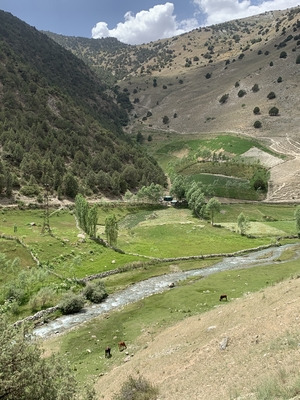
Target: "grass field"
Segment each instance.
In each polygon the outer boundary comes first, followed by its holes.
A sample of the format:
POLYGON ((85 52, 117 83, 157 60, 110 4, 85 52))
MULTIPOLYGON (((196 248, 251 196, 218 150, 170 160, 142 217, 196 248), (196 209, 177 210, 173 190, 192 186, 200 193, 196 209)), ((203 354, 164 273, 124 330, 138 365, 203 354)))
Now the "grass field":
MULTIPOLYGON (((280 237, 295 235, 294 207, 286 205, 272 206, 258 204, 248 204, 222 205, 221 212, 215 216, 215 223, 219 226, 213 226, 207 221, 194 218, 189 209, 178 209, 171 207, 157 207, 134 204, 130 206, 102 204, 99 208, 98 235, 104 239, 104 223, 107 215, 116 214, 119 223, 118 247, 125 251, 125 255, 106 248, 87 238, 78 237, 79 231, 72 210, 53 210, 50 216, 51 235, 42 231, 44 219, 43 210, 1 210, 1 234, 5 236, 0 241, 0 248, 8 260, 20 259, 19 263, 7 263, 4 259, 0 282, 2 306, 9 293, 18 296, 15 306, 13 320, 32 313, 30 303, 42 288, 48 287, 55 293, 46 305, 55 305, 64 293, 71 290, 76 291, 80 289, 68 279, 79 278, 139 262, 141 266, 148 265, 152 258, 159 259, 227 253, 273 243, 280 237), (249 231, 250 237, 238 235, 236 221, 240 212, 244 212, 250 222, 249 231), (38 267, 33 256, 40 262, 38 267)), ((109 290, 113 291, 126 284, 126 279, 123 283, 119 282, 114 289, 111 285, 109 290)), ((156 274, 164 273, 164 268, 155 270, 156 274)), ((140 279, 150 275, 148 270, 140 279)), ((152 267, 150 274, 155 271, 152 267)))

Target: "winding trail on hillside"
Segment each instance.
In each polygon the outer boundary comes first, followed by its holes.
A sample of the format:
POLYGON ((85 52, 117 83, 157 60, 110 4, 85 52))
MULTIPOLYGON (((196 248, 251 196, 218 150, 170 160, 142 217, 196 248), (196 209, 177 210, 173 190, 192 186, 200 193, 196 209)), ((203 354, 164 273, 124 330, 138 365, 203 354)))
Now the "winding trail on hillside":
POLYGON ((270 178, 267 198, 266 202, 300 202, 300 142, 298 137, 287 134, 285 136, 272 138, 271 141, 270 148, 277 153, 287 156, 288 158, 281 163, 270 168, 270 178))
POLYGON ((296 244, 290 244, 256 251, 243 256, 226 257, 221 261, 210 267, 186 271, 180 271, 160 276, 155 277, 136 283, 121 291, 113 294, 100 304, 90 306, 86 308, 81 312, 76 314, 63 316, 55 320, 37 327, 34 329, 33 334, 42 338, 46 338, 56 334, 60 334, 73 328, 98 316, 123 307, 129 304, 150 296, 170 289, 170 284, 179 282, 190 277, 205 277, 209 275, 223 271, 250 268, 250 267, 267 265, 271 263, 282 262, 277 260, 286 249, 295 249, 295 258, 300 258, 300 247, 296 244))

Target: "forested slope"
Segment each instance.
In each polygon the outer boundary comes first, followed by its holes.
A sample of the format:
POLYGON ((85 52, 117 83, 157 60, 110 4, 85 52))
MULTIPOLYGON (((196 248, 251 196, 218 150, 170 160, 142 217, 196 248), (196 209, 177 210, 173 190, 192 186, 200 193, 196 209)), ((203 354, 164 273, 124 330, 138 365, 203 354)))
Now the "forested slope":
POLYGON ((100 193, 119 196, 128 189, 133 190, 144 184, 153 182, 164 184, 165 178, 157 163, 143 152, 124 135, 122 128, 128 121, 127 111, 130 104, 121 93, 111 91, 81 60, 46 36, 8 13, 0 11, 0 143, 1 147, 0 180, 0 192, 9 197, 15 189, 32 196, 39 195, 42 185, 47 184, 60 195, 74 196, 79 190, 85 194, 100 193))

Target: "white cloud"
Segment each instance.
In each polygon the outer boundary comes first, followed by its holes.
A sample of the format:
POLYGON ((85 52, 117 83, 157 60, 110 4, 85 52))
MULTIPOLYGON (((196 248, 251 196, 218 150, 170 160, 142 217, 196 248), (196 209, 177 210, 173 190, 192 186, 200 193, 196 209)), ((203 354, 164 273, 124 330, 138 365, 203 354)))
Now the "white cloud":
POLYGON ((92 38, 115 37, 122 42, 129 44, 135 44, 148 43, 156 40, 175 36, 191 30, 199 26, 197 21, 193 18, 179 22, 176 21, 176 17, 174 14, 174 4, 169 2, 165 3, 166 4, 157 5, 147 11, 143 10, 134 15, 130 12, 127 12, 124 17, 125 22, 118 23, 116 27, 112 29, 108 29, 107 23, 103 22, 99 22, 92 28, 92 38))
POLYGON ((195 5, 198 7, 200 12, 205 14, 205 22, 203 25, 209 25, 221 23, 225 21, 242 18, 262 13, 266 11, 277 10, 283 10, 289 8, 294 7, 299 5, 299 0, 262 0, 257 3, 259 4, 252 4, 254 1, 246 0, 193 0, 195 5))

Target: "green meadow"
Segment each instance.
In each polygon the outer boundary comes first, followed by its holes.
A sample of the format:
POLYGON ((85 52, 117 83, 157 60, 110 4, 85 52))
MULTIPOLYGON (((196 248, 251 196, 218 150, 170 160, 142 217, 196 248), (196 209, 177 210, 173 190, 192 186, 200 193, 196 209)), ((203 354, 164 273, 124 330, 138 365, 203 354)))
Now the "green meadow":
MULTIPOLYGON (((275 206, 260 204, 224 204, 215 218, 215 226, 210 225, 209 221, 195 218, 189 209, 179 209, 171 207, 149 206, 134 204, 107 204, 99 204, 99 215, 97 233, 99 237, 105 239, 105 217, 110 214, 117 215, 119 231, 117 247, 123 252, 117 252, 98 243, 87 237, 82 238, 82 233, 77 225, 73 209, 52 210, 49 218, 51 233, 43 232, 44 214, 43 210, 24 210, 2 209, 0 231, 1 235, 0 248, 4 260, 0 282, 1 293, 0 300, 2 306, 7 303, 9 294, 14 292, 17 288, 20 294, 13 310, 12 319, 16 320, 30 314, 34 311, 31 306, 32 299, 39 295, 40 290, 46 287, 52 289, 53 295, 46 306, 56 305, 60 298, 68 291, 79 292, 82 288, 73 280, 119 268, 136 266, 140 267, 137 279, 165 273, 165 259, 204 255, 230 253, 276 243, 280 237, 282 243, 291 242, 287 237, 296 234, 294 215, 295 208, 291 205, 281 205, 275 206), (248 236, 239 235, 236 222, 241 211, 249 218, 248 236)), ((111 283, 108 291, 112 292, 129 284, 124 274, 120 274, 115 287, 111 283)))

